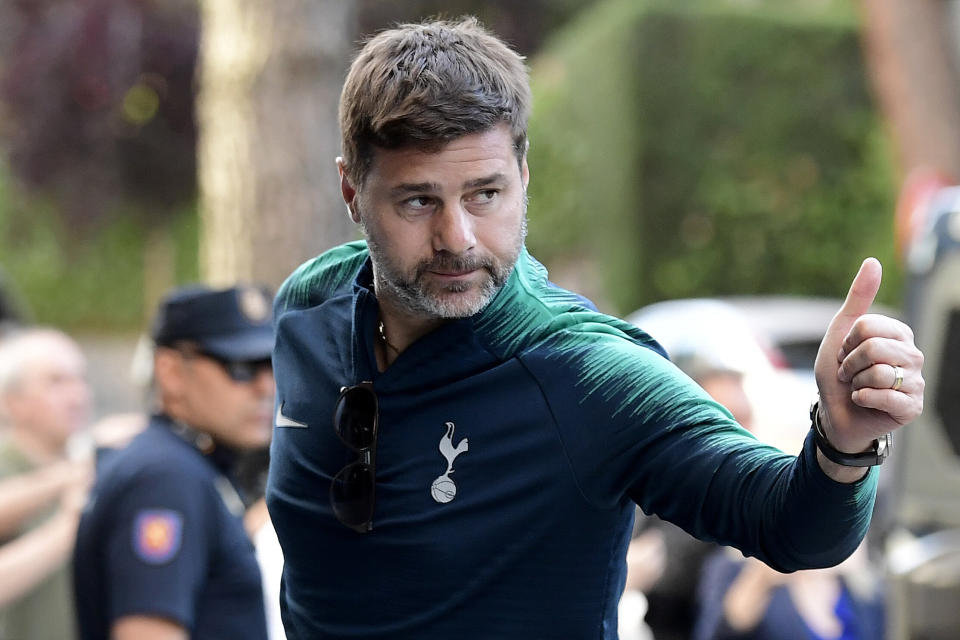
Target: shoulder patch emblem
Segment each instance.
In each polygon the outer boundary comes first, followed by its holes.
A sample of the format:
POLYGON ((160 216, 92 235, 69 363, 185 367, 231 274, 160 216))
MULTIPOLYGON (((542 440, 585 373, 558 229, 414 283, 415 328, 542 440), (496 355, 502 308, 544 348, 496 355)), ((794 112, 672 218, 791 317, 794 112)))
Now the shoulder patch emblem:
POLYGON ((180 549, 182 536, 182 517, 177 511, 162 509, 141 510, 135 518, 133 528, 133 544, 134 550, 138 557, 149 564, 162 564, 172 559, 180 549))

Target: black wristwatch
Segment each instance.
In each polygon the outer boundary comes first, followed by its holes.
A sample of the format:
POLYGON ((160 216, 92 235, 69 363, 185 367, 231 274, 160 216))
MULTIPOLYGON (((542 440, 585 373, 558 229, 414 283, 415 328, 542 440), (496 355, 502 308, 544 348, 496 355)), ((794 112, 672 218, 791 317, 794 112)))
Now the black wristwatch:
POLYGON ((892 434, 888 433, 873 441, 873 445, 871 450, 859 453, 845 453, 834 448, 829 442, 823 429, 819 415, 819 399, 811 404, 810 415, 814 433, 814 440, 818 448, 824 456, 835 463, 843 466, 858 467, 868 467, 882 464, 889 455, 892 445, 892 434))

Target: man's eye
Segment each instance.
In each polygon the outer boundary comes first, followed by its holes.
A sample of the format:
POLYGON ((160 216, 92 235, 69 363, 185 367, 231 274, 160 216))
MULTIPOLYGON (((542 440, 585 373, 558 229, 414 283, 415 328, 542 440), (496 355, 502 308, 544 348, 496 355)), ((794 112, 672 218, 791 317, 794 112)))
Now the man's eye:
POLYGON ((420 196, 411 198, 404 201, 405 206, 414 210, 422 210, 428 208, 431 204, 431 199, 427 197, 420 196))
POLYGON ((489 202, 495 199, 499 192, 495 189, 487 189, 478 192, 473 196, 473 200, 479 203, 484 203, 489 202))

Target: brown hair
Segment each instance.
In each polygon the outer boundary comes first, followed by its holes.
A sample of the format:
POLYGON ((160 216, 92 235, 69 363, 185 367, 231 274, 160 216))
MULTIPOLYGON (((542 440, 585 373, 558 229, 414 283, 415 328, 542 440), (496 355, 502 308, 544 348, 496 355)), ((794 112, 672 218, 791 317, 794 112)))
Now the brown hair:
POLYGON ((411 146, 433 150, 458 137, 487 130, 502 122, 509 125, 518 162, 522 160, 526 149, 526 133, 531 101, 528 74, 522 57, 489 32, 475 18, 469 17, 456 22, 434 21, 418 24, 405 24, 378 34, 368 41, 351 65, 340 99, 339 114, 345 170, 357 188, 361 186, 369 170, 375 147, 393 149, 411 146))

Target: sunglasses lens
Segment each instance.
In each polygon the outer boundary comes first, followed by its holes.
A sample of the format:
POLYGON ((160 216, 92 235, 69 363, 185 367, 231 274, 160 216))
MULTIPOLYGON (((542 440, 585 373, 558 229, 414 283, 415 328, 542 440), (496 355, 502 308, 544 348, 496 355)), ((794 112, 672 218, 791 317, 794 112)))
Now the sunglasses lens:
POLYGON ((376 396, 372 390, 365 386, 354 386, 343 391, 336 405, 334 415, 334 428, 343 442, 355 450, 365 449, 372 446, 375 437, 377 413, 378 409, 376 396))
POLYGON ((242 361, 225 361, 223 364, 230 378, 237 382, 252 382, 262 370, 272 370, 269 358, 264 360, 242 361))
POLYGON ((361 528, 372 520, 374 501, 374 472, 370 466, 362 462, 358 461, 342 469, 332 481, 330 492, 331 504, 335 515, 343 524, 355 528, 361 528))

